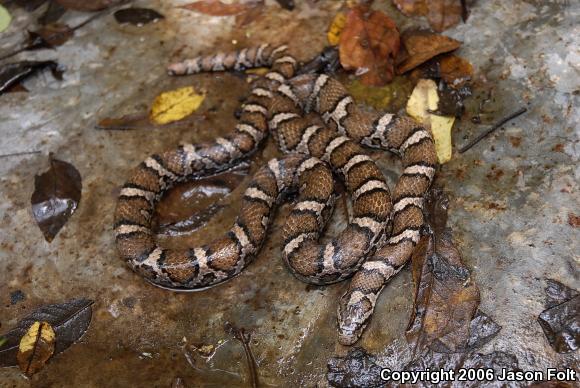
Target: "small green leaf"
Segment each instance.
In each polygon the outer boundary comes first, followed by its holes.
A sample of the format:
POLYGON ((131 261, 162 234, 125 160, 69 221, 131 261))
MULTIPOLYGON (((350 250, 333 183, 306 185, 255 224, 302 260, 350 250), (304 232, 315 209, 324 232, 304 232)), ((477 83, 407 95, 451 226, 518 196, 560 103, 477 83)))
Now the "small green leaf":
POLYGON ((1 5, 0 6, 0 32, 2 32, 7 29, 11 22, 12 18, 9 12, 1 5))

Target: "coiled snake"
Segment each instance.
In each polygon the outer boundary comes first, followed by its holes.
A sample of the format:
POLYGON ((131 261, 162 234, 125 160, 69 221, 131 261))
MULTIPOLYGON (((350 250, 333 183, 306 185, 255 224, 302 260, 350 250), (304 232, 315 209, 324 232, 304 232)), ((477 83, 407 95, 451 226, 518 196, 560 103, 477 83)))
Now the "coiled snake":
POLYGON ((387 281, 403 267, 419 239, 419 230, 423 223, 423 197, 431 184, 436 168, 436 156, 430 132, 410 118, 362 111, 339 82, 325 75, 305 75, 294 77, 297 60, 285 53, 286 47, 262 46, 197 58, 168 66, 169 74, 178 75, 266 66, 271 68, 267 74, 253 82, 250 95, 243 105, 240 120, 230 135, 205 144, 182 144, 177 148, 149 157, 137 167, 121 190, 115 214, 116 244, 121 257, 139 274, 155 285, 177 291, 198 290, 214 286, 239 274, 251 261, 263 244, 275 204, 290 190, 299 190, 299 197, 283 229, 283 257, 288 267, 296 277, 306 282, 320 285, 340 281, 354 274, 350 287, 340 300, 338 310, 339 341, 347 346, 357 341, 371 316, 378 296, 387 281), (179 250, 161 248, 156 243, 151 227, 154 206, 163 194, 176 183, 225 171, 256 151, 270 130, 285 157, 270 161, 256 173, 244 194, 240 213, 231 229, 208 245, 179 250), (330 214, 335 197, 332 172, 341 177, 352 200, 352 213, 347 227, 328 244, 318 244, 319 234, 330 214), (366 155, 361 145, 392 151, 401 156, 404 170, 395 187, 392 200, 383 175, 372 159, 366 155))

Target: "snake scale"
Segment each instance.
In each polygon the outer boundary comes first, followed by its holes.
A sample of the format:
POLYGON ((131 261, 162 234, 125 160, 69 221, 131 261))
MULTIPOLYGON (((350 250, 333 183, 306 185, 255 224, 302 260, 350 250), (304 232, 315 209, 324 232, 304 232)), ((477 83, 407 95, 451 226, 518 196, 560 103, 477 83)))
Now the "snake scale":
POLYGON ((265 44, 258 47, 196 58, 169 65, 168 70, 172 76, 211 71, 242 70, 254 67, 270 67, 269 72, 252 83, 250 96, 244 102, 240 119, 231 134, 203 144, 182 144, 178 148, 150 156, 136 168, 121 190, 115 214, 116 244, 121 257, 139 274, 155 285, 177 291, 199 290, 214 286, 237 275, 249 264, 264 242, 275 206, 289 191, 299 191, 299 196, 283 228, 283 259, 294 275, 305 282, 321 285, 340 281, 354 274, 349 289, 341 298, 338 309, 339 341, 347 346, 356 342, 370 319, 378 296, 388 279, 398 272, 408 260, 419 239, 420 228, 423 224, 423 198, 433 179, 437 165, 434 143, 429 131, 408 117, 361 110, 339 82, 325 75, 295 75, 296 60, 286 53, 286 46, 274 47, 265 44), (167 190, 177 183, 214 174, 232 167, 256 151, 268 133, 272 133, 284 156, 270 161, 256 172, 244 194, 240 213, 231 229, 208 245, 179 250, 165 249, 157 245, 151 225, 155 205, 167 190), (352 210, 347 227, 336 237, 324 245, 319 243, 320 233, 331 213, 335 197, 333 173, 342 178, 352 201, 352 210), (404 169, 391 196, 382 172, 361 146, 387 150, 401 156, 404 169))

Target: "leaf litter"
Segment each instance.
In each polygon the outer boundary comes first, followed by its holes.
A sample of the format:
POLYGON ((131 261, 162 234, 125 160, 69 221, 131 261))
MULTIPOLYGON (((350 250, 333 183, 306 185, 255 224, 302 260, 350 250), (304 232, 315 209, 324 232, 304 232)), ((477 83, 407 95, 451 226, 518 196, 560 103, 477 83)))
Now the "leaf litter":
POLYGON ((241 14, 249 11, 252 9, 263 5, 263 1, 261 0, 238 1, 230 3, 225 3, 219 0, 201 0, 194 2, 179 6, 180 8, 212 16, 231 16, 241 14))
POLYGON ((48 322, 36 322, 33 323, 21 339, 19 345, 17 356, 18 364, 22 372, 28 376, 30 376, 41 370, 50 357, 53 355, 55 348, 55 332, 48 322))
POLYGON ((158 12, 152 9, 146 8, 132 7, 118 10, 114 13, 114 17, 117 22, 121 24, 126 23, 139 26, 154 22, 164 18, 164 16, 158 12))
POLYGON ((451 160, 452 153, 451 132, 455 119, 453 116, 443 116, 432 113, 437 111, 440 100, 437 85, 432 79, 420 79, 408 100, 406 109, 408 114, 415 119, 430 128, 434 138, 436 151, 439 163, 443 164, 451 160))
POLYGON ((54 77, 59 80, 62 80, 62 73, 59 69, 58 63, 54 61, 23 61, 19 62, 6 64, 0 67, 0 95, 10 91, 17 86, 24 80, 41 71, 47 69, 51 70, 54 77))
POLYGON ((63 303, 46 305, 38 308, 17 323, 16 327, 3 335, 5 342, 0 348, 0 367, 18 366, 18 361, 17 356, 21 339, 35 322, 46 322, 51 326, 55 334, 55 343, 54 354, 59 354, 65 350, 80 339, 87 330, 91 321, 93 301, 88 299, 80 298, 82 299, 73 299, 63 303))
POLYGON ((82 183, 81 175, 78 171, 72 164, 56 159, 50 153, 49 158, 49 170, 35 177, 35 186, 34 191, 31 197, 31 203, 33 215, 47 242, 50 243, 76 210, 81 199, 82 183))
POLYGON ((547 279, 548 285, 546 288, 547 299, 546 297, 545 309, 538 317, 538 321, 544 332, 548 341, 554 350, 559 353, 569 353, 577 350, 580 346, 580 293, 555 280, 547 279))
POLYGON ((395 5, 404 15, 412 17, 415 16, 422 16, 426 17, 430 25, 435 31, 440 32, 457 25, 462 19, 466 20, 467 11, 462 0, 392 0, 395 5))
POLYGON ((154 124, 166 124, 183 119, 197 110, 205 98, 205 94, 198 94, 192 86, 188 86, 159 94, 154 101, 151 108, 150 119, 154 124))
POLYGON ((394 21, 381 11, 372 10, 366 6, 357 5, 347 12, 345 25, 340 35, 339 51, 341 64, 347 70, 355 70, 357 75, 362 75, 361 80, 365 85, 374 86, 383 86, 394 78, 394 62, 399 50, 400 42, 399 33, 394 21))
MULTIPOLYGON (((427 225, 424 229, 422 238, 412 258, 412 269, 415 286, 415 299, 412 314, 406 334, 407 340, 413 356, 411 361, 400 369, 410 371, 437 370, 441 368, 447 370, 456 370, 460 368, 493 368, 498 374, 503 367, 513 371, 519 367, 517 357, 505 352, 495 351, 488 354, 481 354, 476 351, 494 338, 502 328, 488 316, 477 309, 479 304, 479 292, 477 286, 471 277, 471 273, 463 263, 459 252, 453 244, 451 231, 446 225, 447 221, 448 199, 442 189, 431 189, 427 199, 427 225)), ((361 348, 354 347, 343 357, 333 357, 328 362, 327 380, 333 387, 384 386, 385 382, 380 380, 380 371, 383 367, 375 357, 361 348)), ((432 386, 432 384, 418 381, 414 386, 432 386)), ((477 386, 477 382, 462 386, 477 386)))

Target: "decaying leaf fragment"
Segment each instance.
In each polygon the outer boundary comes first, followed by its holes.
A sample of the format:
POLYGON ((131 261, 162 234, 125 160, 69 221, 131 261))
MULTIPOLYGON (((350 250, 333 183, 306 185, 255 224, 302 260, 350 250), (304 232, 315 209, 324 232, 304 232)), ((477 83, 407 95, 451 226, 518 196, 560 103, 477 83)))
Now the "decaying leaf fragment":
POLYGON ((415 355, 422 353, 427 348, 442 353, 459 351, 467 347, 470 334, 470 324, 479 304, 479 291, 468 270, 462 262, 460 253, 453 244, 450 230, 446 228, 448 200, 442 190, 431 190, 427 203, 428 213, 429 233, 420 240, 412 259, 412 269, 416 290, 413 311, 406 334, 407 339, 415 355))
POLYGON ((230 16, 240 14, 246 12, 255 7, 263 4, 263 2, 259 0, 245 1, 247 2, 238 1, 230 3, 225 3, 219 0, 200 0, 195 2, 186 4, 179 7, 185 9, 213 16, 230 16))
POLYGON ((345 26, 340 35, 339 53, 342 66, 346 69, 356 70, 358 74, 362 74, 361 80, 365 85, 381 86, 391 81, 394 75, 394 60, 399 50, 400 42, 399 33, 395 24, 387 15, 380 11, 374 11, 362 6, 356 6, 349 10, 345 26))
POLYGON ((439 97, 437 91, 437 86, 433 80, 420 79, 408 100, 406 111, 409 115, 425 125, 430 127, 435 141, 435 145, 439 163, 447 163, 451 158, 452 153, 451 134, 451 129, 455 120, 454 116, 441 116, 433 114, 438 109, 439 97))
POLYGON ((393 2, 400 11, 407 16, 426 16, 431 27, 438 32, 443 31, 459 23, 465 13, 462 4, 461 0, 393 0, 393 2))
POLYGON ((189 86, 162 93, 156 97, 151 109, 150 116, 151 121, 157 124, 167 124, 184 118, 197 110, 205 98, 205 94, 197 94, 192 86, 189 86))
POLYGON ((54 24, 49 24, 42 27, 36 31, 29 31, 28 45, 34 49, 47 48, 51 48, 62 45, 72 37, 74 36, 74 31, 67 25, 59 23, 52 23, 54 24))
POLYGON ((548 296, 546 303, 546 309, 538 317, 538 321, 544 332, 550 344, 557 353, 568 353, 577 350, 580 346, 580 293, 554 280, 548 279, 548 287, 545 289, 548 296))
POLYGON ((76 210, 81 199, 82 183, 81 175, 78 171, 72 164, 56 159, 50 153, 49 158, 50 167, 47 172, 35 176, 35 188, 31 198, 31 203, 33 215, 47 242, 51 242, 60 230, 76 210))
POLYGON ((49 323, 36 321, 32 324, 26 333, 21 339, 17 356, 19 366, 22 372, 29 376, 34 374, 39 371, 53 354, 55 347, 55 332, 49 323))
POLYGON ((62 79, 62 73, 58 69, 58 63, 51 61, 21 61, 23 62, 9 63, 0 67, 0 95, 8 91, 22 81, 36 73, 47 68, 51 70, 55 78, 62 79))
POLYGON ((397 73, 402 74, 416 67, 434 57, 440 54, 449 52, 455 50, 461 46, 461 42, 443 35, 435 34, 431 32, 423 30, 407 30, 402 35, 402 48, 401 53, 397 59, 397 73))
POLYGON ((330 45, 337 46, 340 42, 340 36, 346 24, 346 15, 342 12, 338 12, 335 16, 331 24, 327 33, 327 39, 330 45))
POLYGON ((5 367, 18 365, 17 356, 21 339, 35 322, 47 322, 53 329, 56 337, 54 354, 62 352, 81 338, 88 328, 92 317, 92 311, 91 306, 94 301, 87 299, 74 299, 63 303, 47 305, 40 307, 18 322, 16 327, 3 335, 5 342, 0 345, 0 366, 5 367))
POLYGON ((164 18, 164 16, 158 12, 152 9, 135 7, 131 7, 118 10, 114 14, 115 19, 119 24, 127 23, 135 25, 144 25, 164 18))

